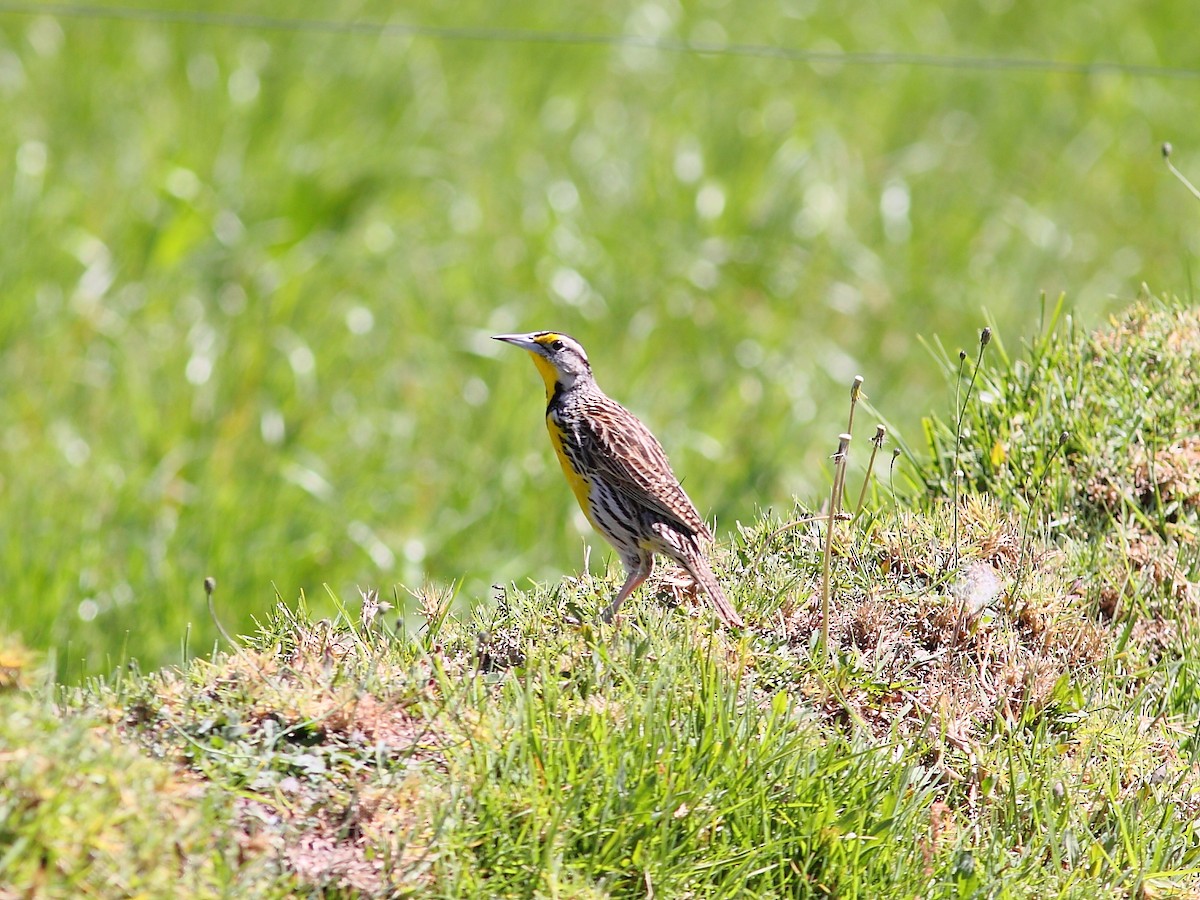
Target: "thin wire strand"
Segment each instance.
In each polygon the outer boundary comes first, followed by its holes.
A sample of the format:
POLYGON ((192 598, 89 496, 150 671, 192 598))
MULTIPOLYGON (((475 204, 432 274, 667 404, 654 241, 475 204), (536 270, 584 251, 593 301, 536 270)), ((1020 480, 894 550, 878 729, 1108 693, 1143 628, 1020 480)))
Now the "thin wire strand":
POLYGON ((446 27, 394 22, 293 18, 237 13, 52 3, 0 2, 0 15, 53 15, 70 18, 194 25, 240 29, 376 36, 407 36, 456 41, 621 47, 684 54, 736 57, 772 58, 792 62, 807 62, 876 67, 899 66, 981 71, 1041 72, 1074 75, 1118 74, 1142 78, 1200 80, 1200 69, 1103 61, 1077 62, 1031 57, 972 57, 900 52, 827 51, 763 44, 711 42, 617 34, 478 27, 446 27))

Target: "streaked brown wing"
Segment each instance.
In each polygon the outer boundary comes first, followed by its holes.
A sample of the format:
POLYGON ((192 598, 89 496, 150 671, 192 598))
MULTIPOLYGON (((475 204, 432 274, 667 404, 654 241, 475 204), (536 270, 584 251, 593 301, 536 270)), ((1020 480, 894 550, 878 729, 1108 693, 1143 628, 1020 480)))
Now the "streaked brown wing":
POLYGON ((590 456, 590 463, 611 485, 635 504, 651 508, 682 529, 711 541, 712 535, 674 474, 663 448, 643 423, 617 403, 606 396, 588 397, 580 425, 582 445, 590 456))

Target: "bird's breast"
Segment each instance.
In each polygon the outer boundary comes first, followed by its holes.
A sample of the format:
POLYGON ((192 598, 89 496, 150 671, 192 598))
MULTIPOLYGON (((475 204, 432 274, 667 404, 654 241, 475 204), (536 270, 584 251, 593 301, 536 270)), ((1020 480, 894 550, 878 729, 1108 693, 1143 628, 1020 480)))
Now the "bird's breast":
POLYGON ((545 419, 550 439, 569 485, 585 515, 591 520, 590 502, 591 486, 589 481, 582 473, 582 463, 573 438, 552 411, 545 419))

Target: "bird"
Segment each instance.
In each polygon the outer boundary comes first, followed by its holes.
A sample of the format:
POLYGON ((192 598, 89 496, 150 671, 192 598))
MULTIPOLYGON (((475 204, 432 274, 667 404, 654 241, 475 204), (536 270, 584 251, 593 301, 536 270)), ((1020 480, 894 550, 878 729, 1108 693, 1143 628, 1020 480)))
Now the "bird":
POLYGON ((706 546, 714 537, 676 477, 661 444, 638 418, 604 393, 595 380, 587 354, 579 342, 570 336, 554 331, 494 335, 494 339, 528 351, 545 385, 547 403, 545 417, 550 439, 567 480, 585 516, 597 531, 615 548, 626 570, 626 579, 600 620, 610 623, 627 597, 652 574, 655 554, 666 556, 683 566, 706 594, 719 617, 728 626, 740 628, 744 623, 714 575, 706 555, 706 546))

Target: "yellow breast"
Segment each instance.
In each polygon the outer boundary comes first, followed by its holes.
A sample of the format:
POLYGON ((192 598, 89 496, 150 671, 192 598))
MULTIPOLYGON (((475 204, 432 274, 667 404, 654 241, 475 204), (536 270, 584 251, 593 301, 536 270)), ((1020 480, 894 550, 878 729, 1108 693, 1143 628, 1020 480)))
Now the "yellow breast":
POLYGON ((591 488, 589 482, 577 471, 564 451, 564 433, 557 423, 548 415, 546 421, 551 442, 570 487, 585 515, 591 522, 590 498, 591 488))

